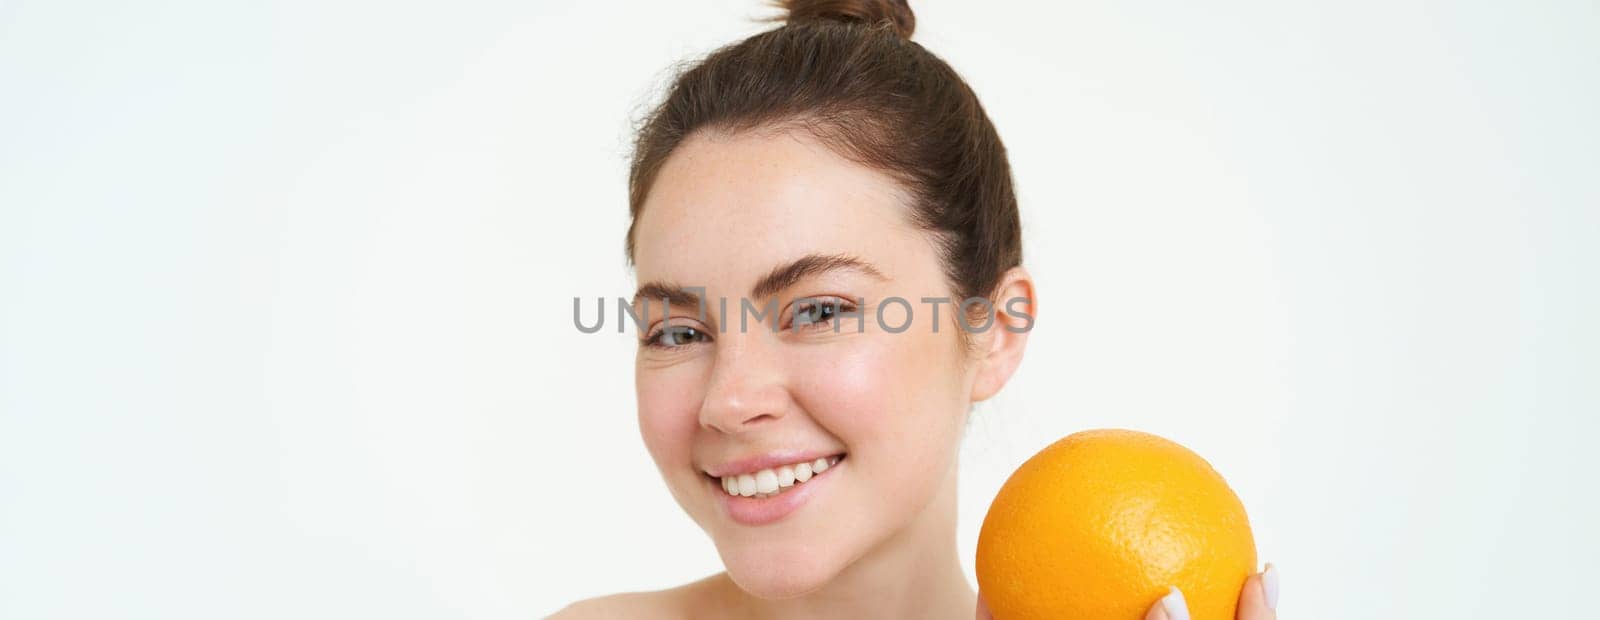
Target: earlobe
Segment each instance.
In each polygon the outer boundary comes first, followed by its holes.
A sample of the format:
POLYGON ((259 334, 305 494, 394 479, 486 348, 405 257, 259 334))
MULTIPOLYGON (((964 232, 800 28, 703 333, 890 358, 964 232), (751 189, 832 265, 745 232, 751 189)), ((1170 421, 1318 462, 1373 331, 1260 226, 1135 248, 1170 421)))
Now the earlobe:
POLYGON ((1028 338, 1038 315, 1038 305, 1032 280, 1025 268, 1018 266, 1007 271, 996 288, 992 312, 994 313, 989 332, 985 334, 983 355, 971 395, 973 402, 986 400, 996 394, 1006 384, 1021 362, 1028 338))

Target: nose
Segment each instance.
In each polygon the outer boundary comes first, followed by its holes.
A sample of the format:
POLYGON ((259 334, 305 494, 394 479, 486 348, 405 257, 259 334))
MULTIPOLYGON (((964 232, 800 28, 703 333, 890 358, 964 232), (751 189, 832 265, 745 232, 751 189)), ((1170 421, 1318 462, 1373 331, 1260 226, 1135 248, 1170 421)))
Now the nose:
POLYGON ((704 427, 730 434, 744 433, 770 424, 782 418, 791 404, 780 359, 776 351, 767 350, 755 337, 725 337, 718 344, 717 355, 699 415, 700 424, 704 427))

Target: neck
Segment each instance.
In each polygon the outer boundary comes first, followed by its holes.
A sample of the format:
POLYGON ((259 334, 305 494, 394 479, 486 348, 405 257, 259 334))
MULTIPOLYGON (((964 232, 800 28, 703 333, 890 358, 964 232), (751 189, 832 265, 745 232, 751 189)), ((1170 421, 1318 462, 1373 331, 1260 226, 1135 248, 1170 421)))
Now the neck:
POLYGON ((936 618, 972 618, 976 597, 962 570, 956 541, 956 471, 952 466, 941 489, 912 524, 853 563, 822 588, 802 596, 779 600, 757 599, 746 594, 724 576, 722 580, 743 603, 750 616, 768 618, 863 617, 936 618))

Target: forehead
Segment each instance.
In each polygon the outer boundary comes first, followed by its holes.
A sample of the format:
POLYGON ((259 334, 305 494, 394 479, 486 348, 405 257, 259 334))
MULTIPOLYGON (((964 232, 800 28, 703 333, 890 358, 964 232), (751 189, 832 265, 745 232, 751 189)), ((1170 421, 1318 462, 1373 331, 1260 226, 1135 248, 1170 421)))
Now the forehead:
POLYGON ((843 158, 802 131, 725 134, 699 132, 681 143, 660 169, 635 226, 635 261, 640 282, 667 278, 689 286, 745 285, 776 264, 810 253, 852 254, 878 266, 889 276, 915 269, 918 263, 932 260, 932 249, 923 233, 911 223, 908 196, 899 183, 886 174, 843 158))

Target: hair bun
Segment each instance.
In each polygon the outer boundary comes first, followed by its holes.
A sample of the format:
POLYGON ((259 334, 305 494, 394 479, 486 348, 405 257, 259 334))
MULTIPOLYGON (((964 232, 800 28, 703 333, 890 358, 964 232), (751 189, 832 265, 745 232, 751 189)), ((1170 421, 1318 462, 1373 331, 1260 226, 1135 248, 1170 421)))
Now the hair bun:
POLYGON ((778 0, 778 4, 788 12, 787 22, 794 23, 812 19, 871 24, 888 22, 902 38, 908 39, 912 36, 915 26, 915 18, 906 0, 778 0))

